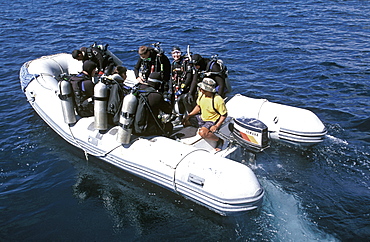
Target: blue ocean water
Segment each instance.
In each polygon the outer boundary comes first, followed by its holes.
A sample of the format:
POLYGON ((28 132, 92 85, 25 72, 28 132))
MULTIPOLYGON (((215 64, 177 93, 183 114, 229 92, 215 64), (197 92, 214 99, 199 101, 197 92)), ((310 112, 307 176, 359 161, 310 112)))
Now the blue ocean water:
POLYGON ((0 34, 2 58, 0 68, 1 77, 0 128, 0 241, 278 241, 366 241, 370 236, 370 49, 370 2, 359 0, 283 0, 253 0, 185 1, 181 0, 137 1, 102 0, 98 1, 44 0, 18 1, 9 2, 1 1, 0 34), (46 55, 65 52, 97 42, 109 44, 112 51, 131 69, 137 61, 137 47, 151 44, 158 41, 162 42, 162 46, 168 53, 173 45, 179 45, 184 51, 189 44, 191 51, 209 57, 217 53, 228 66, 233 92, 311 110, 323 121, 329 132, 324 142, 308 150, 294 149, 277 143, 263 153, 257 155, 253 169, 267 192, 261 209, 237 216, 223 217, 167 191, 93 158, 86 160, 82 151, 72 147, 50 129, 31 108, 21 90, 18 76, 20 67, 24 62, 46 55))

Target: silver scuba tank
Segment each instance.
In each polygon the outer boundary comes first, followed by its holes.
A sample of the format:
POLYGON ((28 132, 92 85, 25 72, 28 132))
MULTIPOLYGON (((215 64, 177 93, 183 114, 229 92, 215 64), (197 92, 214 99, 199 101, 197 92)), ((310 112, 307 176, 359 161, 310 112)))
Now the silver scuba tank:
POLYGON ((136 111, 138 102, 136 96, 131 93, 127 95, 124 98, 121 111, 120 121, 120 126, 118 130, 117 137, 117 142, 121 143, 122 144, 128 144, 130 141, 132 130, 132 129, 134 118, 136 111))
POLYGON ((72 124, 76 122, 76 117, 74 107, 72 86, 71 86, 70 82, 66 81, 67 80, 63 80, 58 83, 60 92, 59 97, 61 101, 62 109, 64 118, 64 122, 67 124, 72 124))
POLYGON ((179 102, 178 104, 179 100, 180 99, 175 99, 174 110, 177 114, 182 114, 180 113, 179 102))
POLYGON ((95 129, 100 130, 106 130, 108 127, 107 114, 107 110, 108 90, 107 85, 105 84, 101 81, 99 81, 94 87, 94 123, 95 129))
POLYGON ((232 92, 232 88, 230 80, 227 76, 225 79, 225 86, 227 89, 227 93, 231 93, 232 92))
POLYGON ((120 59, 109 50, 107 48, 106 52, 109 56, 113 58, 113 62, 118 66, 122 65, 123 63, 120 59))

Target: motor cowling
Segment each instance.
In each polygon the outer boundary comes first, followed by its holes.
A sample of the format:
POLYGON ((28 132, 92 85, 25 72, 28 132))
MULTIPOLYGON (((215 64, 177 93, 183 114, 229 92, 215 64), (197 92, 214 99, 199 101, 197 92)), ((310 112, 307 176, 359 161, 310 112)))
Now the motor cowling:
POLYGON ((64 118, 64 122, 67 124, 73 124, 76 122, 76 118, 74 106, 73 97, 73 91, 70 82, 66 81, 67 80, 63 80, 58 83, 60 94, 59 92, 59 97, 61 101, 62 109, 64 118))
POLYGON ((124 97, 124 98, 121 111, 120 122, 119 120, 120 124, 119 130, 117 134, 117 142, 121 143, 122 144, 128 144, 130 141, 132 130, 135 115, 137 107, 138 102, 136 96, 132 93, 129 94, 124 97))
POLYGON ((105 130, 108 128, 107 109, 108 93, 108 89, 107 85, 100 81, 94 86, 94 123, 95 129, 100 130, 105 130))
POLYGON ((257 119, 251 118, 247 118, 243 117, 241 118, 234 118, 232 123, 229 124, 229 129, 236 140, 241 146, 250 151, 255 152, 260 152, 269 147, 268 129, 266 125, 261 121, 257 119))

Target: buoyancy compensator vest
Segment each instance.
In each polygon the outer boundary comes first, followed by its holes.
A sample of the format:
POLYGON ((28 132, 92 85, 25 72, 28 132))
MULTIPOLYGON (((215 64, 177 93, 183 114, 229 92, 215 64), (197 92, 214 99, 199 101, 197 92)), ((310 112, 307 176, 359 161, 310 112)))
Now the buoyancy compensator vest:
MULTIPOLYGON (((204 72, 202 77, 210 77, 217 81, 220 77, 222 81, 223 79, 223 92, 219 94, 221 94, 224 98, 226 93, 231 93, 232 89, 229 78, 228 77, 228 71, 227 67, 224 63, 223 60, 219 59, 217 55, 213 56, 212 56, 211 60, 207 63, 206 69, 204 72)), ((218 91, 220 87, 218 85, 216 88, 217 92, 218 91)))
POLYGON ((142 60, 139 71, 139 76, 143 78, 146 81, 151 72, 154 72, 154 61, 153 63, 150 56, 149 58, 142 60))
POLYGON ((226 66, 223 61, 216 56, 213 56, 211 60, 208 62, 206 67, 205 74, 207 76, 214 75, 218 75, 224 78, 226 78, 228 75, 228 71, 226 66), (217 63, 219 65, 220 69, 219 71, 214 71, 212 70, 214 66, 217 63))
POLYGON ((157 116, 156 118, 154 115, 149 104, 148 97, 150 93, 157 92, 153 87, 147 87, 146 89, 142 90, 138 90, 137 96, 138 100, 138 102, 134 123, 134 130, 135 134, 142 135, 149 135, 162 134, 163 132, 163 128, 159 126, 161 125, 160 121, 157 116))
POLYGON ((82 117, 86 117, 93 116, 94 112, 94 109, 92 100, 88 100, 90 96, 88 95, 87 94, 85 90, 83 90, 82 86, 84 81, 90 81, 89 77, 86 75, 82 73, 81 73, 77 75, 72 75, 69 80, 72 86, 74 99, 77 113, 82 117))
POLYGON ((120 83, 113 81, 112 82, 110 86, 109 84, 109 96, 107 108, 108 118, 109 123, 116 124, 118 124, 120 119, 120 114, 122 106, 123 101, 125 96, 130 93, 130 88, 120 83))

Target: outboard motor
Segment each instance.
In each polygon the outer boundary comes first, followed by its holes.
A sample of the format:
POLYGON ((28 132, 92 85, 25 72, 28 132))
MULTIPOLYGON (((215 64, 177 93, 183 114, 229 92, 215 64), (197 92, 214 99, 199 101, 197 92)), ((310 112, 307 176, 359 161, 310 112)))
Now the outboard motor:
POLYGON ((124 98, 121 111, 120 121, 120 126, 117 135, 117 142, 121 143, 122 144, 128 144, 130 141, 132 130, 134 118, 136 111, 138 102, 136 96, 132 93, 128 94, 124 98))
POLYGON ((108 90, 107 85, 105 84, 101 81, 100 81, 95 85, 94 90, 94 123, 95 129, 100 130, 105 130, 108 128, 107 111, 108 90))
POLYGON ((73 124, 76 122, 76 118, 74 106, 73 97, 73 93, 71 84, 67 80, 63 80, 58 83, 60 92, 59 97, 61 101, 62 109, 64 118, 64 122, 67 124, 73 124))
POLYGON ((237 118, 232 120, 234 122, 229 124, 229 128, 233 136, 238 143, 244 148, 250 151, 255 152, 260 152, 269 147, 268 129, 266 125, 261 121, 257 119, 251 118, 237 118))

